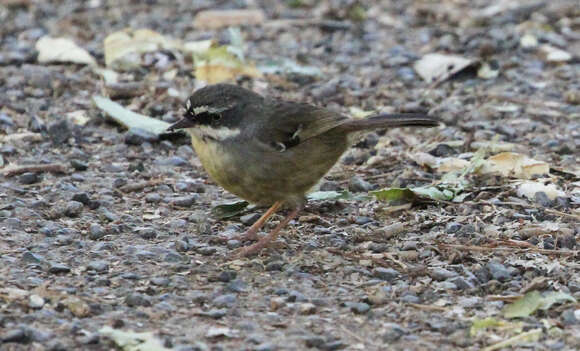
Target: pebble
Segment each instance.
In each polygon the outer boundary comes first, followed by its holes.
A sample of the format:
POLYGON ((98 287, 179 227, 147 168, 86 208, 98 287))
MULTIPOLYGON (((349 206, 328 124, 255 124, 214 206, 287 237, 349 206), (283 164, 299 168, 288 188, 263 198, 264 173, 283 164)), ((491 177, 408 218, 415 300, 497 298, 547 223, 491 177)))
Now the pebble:
POLYGON ((88 165, 86 162, 76 159, 72 159, 70 162, 71 166, 77 171, 84 171, 88 169, 88 165))
POLYGON ((300 303, 298 307, 298 311, 300 315, 311 315, 315 313, 316 311, 316 307, 314 304, 310 303, 300 303))
POLYGON ((446 230, 448 234, 453 234, 457 232, 461 229, 462 225, 456 222, 449 222, 446 226, 446 230))
POLYGON ((419 303, 420 301, 420 299, 416 296, 412 294, 407 293, 400 298, 401 302, 412 303, 419 303))
POLYGON ((91 223, 89 227, 89 239, 92 240, 98 240, 103 238, 106 234, 105 229, 100 225, 96 223, 91 223))
POLYGON ((109 266, 107 262, 102 260, 98 260, 96 261, 90 261, 87 266, 87 270, 91 270, 100 273, 106 272, 109 270, 109 266))
POLYGON ((145 196, 145 201, 148 203, 160 203, 162 200, 162 198, 160 194, 156 193, 150 193, 145 196))
POLYGON ((275 311, 286 305, 286 299, 283 299, 285 298, 279 296, 275 296, 270 299, 270 309, 271 311, 275 311))
POLYGON ((545 192, 541 191, 539 191, 535 193, 534 197, 534 201, 538 204, 543 207, 552 207, 553 203, 552 200, 550 200, 548 196, 545 192))
POLYGON ((219 319, 223 317, 227 314, 227 309, 214 309, 216 308, 208 310, 209 311, 199 313, 200 315, 205 316, 216 319, 219 319))
POLYGON ((171 201, 172 204, 176 206, 183 207, 190 207, 194 205, 199 197, 199 195, 195 194, 197 195, 191 195, 173 198, 171 201))
POLYGON ((240 217, 240 221, 244 224, 248 226, 249 226, 255 223, 261 216, 260 214, 256 213, 252 213, 250 214, 244 215, 240 217))
POLYGON ((49 267, 48 272, 54 274, 68 273, 71 271, 70 267, 60 263, 51 263, 49 267))
POLYGON ((151 306, 151 302, 148 297, 145 296, 139 293, 131 293, 127 295, 125 299, 125 303, 130 307, 145 306, 151 306))
POLYGON ((75 201, 69 201, 66 205, 64 210, 64 214, 68 217, 78 217, 81 213, 83 209, 83 205, 81 202, 75 201))
POLYGON ((428 152, 430 154, 437 157, 448 157, 457 154, 457 151, 450 146, 446 144, 438 144, 435 148, 428 152))
POLYGON ((172 156, 170 157, 156 160, 155 163, 157 165, 164 166, 168 166, 181 167, 188 166, 191 164, 187 160, 181 157, 177 156, 172 156))
POLYGON ((28 172, 23 174, 19 177, 19 183, 21 184, 28 185, 37 183, 41 181, 41 178, 38 173, 32 172, 28 172))
POLYGON ((254 349, 256 351, 273 351, 278 349, 279 348, 275 345, 267 342, 257 345, 254 349))
POLYGON ((225 270, 227 271, 222 271, 218 276, 218 281, 225 282, 229 282, 233 280, 237 277, 237 272, 233 270, 225 270))
POLYGON ((212 303, 215 307, 220 308, 227 308, 231 307, 236 304, 237 300, 237 298, 235 294, 225 294, 217 297, 213 299, 212 303))
POLYGON ((227 286, 227 290, 237 293, 241 293, 246 292, 248 288, 247 283, 240 279, 234 279, 236 280, 232 280, 227 286))
POLYGON ((88 206, 89 205, 91 201, 89 195, 85 192, 81 192, 83 193, 77 193, 73 195, 72 200, 75 201, 79 202, 86 206, 88 206))
POLYGON ((373 189, 374 188, 373 184, 370 183, 357 176, 353 176, 349 181, 348 187, 349 191, 354 192, 367 192, 373 189))
POLYGON ((154 277, 150 280, 151 284, 152 284, 156 286, 166 287, 170 285, 171 281, 169 278, 165 277, 154 277))
POLYGON ((72 137, 72 132, 69 121, 66 119, 61 119, 54 122, 49 125, 47 130, 50 138, 53 143, 58 146, 61 146, 66 143, 68 139, 72 137))
POLYGON ((41 296, 34 294, 33 294, 29 296, 29 307, 35 309, 39 309, 43 307, 45 303, 45 301, 41 296))
POLYGON ((284 262, 278 261, 274 261, 267 264, 265 269, 267 270, 265 271, 282 271, 284 264, 284 262))
POLYGON ((22 256, 23 263, 24 262, 34 264, 38 264, 43 263, 45 259, 44 258, 43 256, 30 252, 26 251, 22 256))
POLYGON ((133 145, 140 145, 146 142, 155 142, 159 140, 159 138, 157 134, 148 131, 140 128, 131 128, 126 132, 124 140, 126 144, 133 145))
POLYGON ((490 274, 491 274, 492 278, 501 282, 505 282, 511 278, 511 273, 503 264, 495 262, 490 262, 486 264, 486 267, 490 274))
POLYGON ((388 323, 383 327, 387 330, 386 331, 382 336, 382 340, 386 343, 390 343, 394 342, 398 340, 404 335, 408 334, 408 331, 399 325, 394 323, 388 323))
POLYGON ((373 222, 373 219, 369 217, 363 216, 358 216, 356 217, 355 218, 355 223, 358 225, 364 225, 373 222))
POLYGON ((23 328, 17 328, 19 329, 14 329, 8 330, 0 334, 0 340, 4 343, 28 343, 30 340, 30 333, 29 333, 23 328))
POLYGON ((157 237, 157 233, 153 228, 149 227, 139 227, 134 230, 142 239, 149 240, 154 239, 157 237))
POLYGON ((319 347, 321 348, 319 349, 331 351, 338 350, 345 348, 349 345, 339 340, 336 341, 333 341, 327 342, 319 347))
POLYGON ((565 235, 559 236, 557 242, 557 246, 560 248, 564 248, 569 249, 571 250, 575 248, 576 244, 576 240, 574 236, 575 235, 570 234, 569 235, 565 235))
POLYGON ((310 348, 319 348, 325 343, 325 339, 321 336, 317 335, 313 335, 311 336, 307 336, 303 338, 305 345, 310 348))
POLYGON ((216 253, 217 251, 217 247, 211 246, 201 246, 203 247, 199 247, 196 251, 200 254, 204 256, 210 256, 216 253))
POLYGON ((434 280, 441 281, 458 276, 458 273, 442 268, 438 267, 435 267, 430 270, 430 275, 434 280))
POLYGON ((458 289, 463 290, 467 290, 472 289, 475 287, 474 284, 473 284, 464 278, 460 276, 450 279, 450 283, 454 284, 458 289))
POLYGON ((390 268, 378 267, 374 269, 372 273, 374 277, 378 278, 385 281, 391 282, 398 278, 400 274, 397 270, 390 268))
POLYGON ((306 296, 300 292, 295 290, 293 290, 288 293, 287 301, 290 302, 305 302, 308 300, 306 296))
POLYGON ((360 302, 348 302, 344 304, 350 309, 350 310, 356 314, 364 314, 370 311, 370 305, 366 303, 360 302))

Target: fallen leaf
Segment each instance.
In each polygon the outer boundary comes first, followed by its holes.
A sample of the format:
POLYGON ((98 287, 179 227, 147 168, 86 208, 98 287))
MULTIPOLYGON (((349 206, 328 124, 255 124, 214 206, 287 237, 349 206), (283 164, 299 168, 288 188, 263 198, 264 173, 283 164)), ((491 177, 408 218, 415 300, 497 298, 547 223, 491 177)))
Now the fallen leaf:
POLYGON ((44 36, 39 39, 36 44, 35 47, 38 52, 38 62, 42 63, 53 62, 65 62, 81 64, 87 64, 93 66, 97 64, 94 58, 85 50, 76 45, 72 40, 65 38, 53 38, 49 36, 44 36))
POLYGON ((520 46, 525 49, 527 49, 534 48, 538 46, 538 41, 536 37, 530 34, 526 34, 520 38, 520 46))
POLYGON ((236 202, 218 205, 212 208, 211 212, 213 216, 219 219, 224 219, 233 217, 243 212, 249 204, 247 201, 238 201, 236 202))
POLYGON ((180 41, 172 39, 152 30, 146 29, 139 29, 135 30, 127 29, 122 31, 118 31, 108 35, 104 40, 105 65, 109 67, 118 60, 132 53, 140 53, 156 51, 163 49, 168 50, 181 48, 180 41))
POLYGON ((206 29, 215 29, 225 27, 245 25, 243 26, 256 25, 263 23, 265 19, 265 15, 263 11, 258 9, 236 9, 234 10, 207 10, 198 12, 193 21, 195 28, 206 29))
POLYGON ((150 117, 136 113, 125 108, 119 104, 109 99, 99 96, 94 96, 93 99, 97 107, 107 113, 112 119, 129 129, 134 128, 142 129, 158 135, 166 133, 170 124, 166 122, 150 117))
POLYGON ((453 55, 435 54, 428 54, 424 56, 414 64, 414 68, 421 78, 430 83, 441 82, 446 80, 455 74, 477 63, 477 61, 458 56, 453 55))
POLYGON ((90 315, 90 306, 83 300, 77 297, 73 296, 69 296, 60 302, 65 306, 69 309, 69 310, 75 317, 82 318, 86 317, 90 315))
POLYGON ((498 173, 503 176, 512 176, 517 178, 528 179, 535 175, 540 175, 549 174, 549 165, 542 161, 531 159, 524 155, 512 152, 504 152, 499 154, 492 156, 485 160, 483 165, 479 170, 481 174, 498 173))
POLYGON ((87 124, 90 120, 90 119, 87 114, 87 111, 83 110, 79 110, 71 112, 70 112, 66 114, 67 118, 71 120, 74 124, 81 126, 83 126, 87 124))
POLYGON ((493 65, 487 62, 483 62, 478 69, 477 74, 478 77, 484 79, 493 79, 499 76, 499 65, 493 65))
POLYGON ((391 203, 401 203, 412 202, 416 197, 415 193, 411 190, 407 188, 390 188, 388 189, 384 189, 376 191, 371 191, 370 194, 375 196, 379 201, 383 201, 391 203))
POLYGON ((364 195, 354 195, 347 190, 341 192, 335 191, 319 191, 313 192, 307 195, 308 200, 320 201, 329 200, 337 200, 341 199, 346 200, 361 200, 367 197, 364 195))
POLYGON ((540 53, 546 61, 551 62, 564 62, 572 60, 572 55, 566 51, 559 49, 549 45, 545 44, 540 47, 539 50, 540 53))
POLYGON ((566 193, 558 189, 556 185, 552 184, 546 184, 539 182, 532 181, 528 181, 520 184, 517 189, 517 195, 521 197, 525 197, 531 200, 535 199, 535 194, 538 192, 543 192, 547 195, 550 200, 554 200, 558 196, 565 197, 566 193))
POLYGON ((171 349, 164 346, 164 343, 150 332, 145 332, 139 333, 131 331, 123 331, 106 326, 99 329, 99 334, 110 339, 119 347, 124 351, 170 351, 171 349))
POLYGON ((300 65, 289 59, 286 58, 278 60, 270 60, 266 62, 261 64, 258 68, 262 73, 267 74, 287 74, 291 73, 298 74, 306 76, 322 76, 322 71, 318 67, 312 66, 306 66, 300 65))
POLYGON ((555 304, 559 303, 568 302, 576 303, 576 299, 572 296, 563 292, 549 292, 543 295, 536 290, 527 293, 521 298, 504 308, 503 312, 504 318, 515 318, 528 317, 539 309, 546 310, 550 308, 555 304))
POLYGON ((534 342, 540 339, 542 332, 542 328, 537 328, 517 335, 513 337, 497 343, 481 350, 484 351, 491 351, 508 348, 509 346, 516 345, 522 343, 534 342))
POLYGON ((208 330, 206 334, 206 337, 210 338, 223 337, 228 337, 230 338, 235 337, 238 335, 237 331, 227 327, 215 327, 211 326, 208 330))

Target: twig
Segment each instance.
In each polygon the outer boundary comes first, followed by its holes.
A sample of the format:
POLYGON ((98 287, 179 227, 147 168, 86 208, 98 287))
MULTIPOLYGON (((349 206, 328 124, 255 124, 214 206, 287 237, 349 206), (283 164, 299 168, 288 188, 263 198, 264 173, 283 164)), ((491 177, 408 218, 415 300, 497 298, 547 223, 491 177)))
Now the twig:
POLYGON ((441 248, 455 249, 467 251, 492 252, 504 251, 508 252, 519 253, 525 253, 532 252, 539 253, 547 255, 563 255, 567 256, 570 255, 572 256, 580 254, 580 250, 573 250, 569 251, 557 250, 544 249, 534 248, 523 248, 501 247, 479 246, 468 245, 452 244, 439 244, 438 246, 441 248))
POLYGON ((134 192, 139 191, 145 188, 158 185, 159 184, 163 182, 157 178, 156 180, 152 180, 140 182, 132 184, 128 184, 121 187, 118 189, 124 193, 134 192))
POLYGON ((33 165, 11 166, 7 167, 1 172, 7 177, 9 177, 29 172, 44 173, 42 172, 61 173, 67 173, 67 165, 60 163, 54 163, 52 164, 37 164, 33 165))
POLYGON ((408 303, 409 306, 422 310, 428 311, 443 312, 447 311, 447 309, 443 307, 431 305, 427 305, 412 303, 408 303))

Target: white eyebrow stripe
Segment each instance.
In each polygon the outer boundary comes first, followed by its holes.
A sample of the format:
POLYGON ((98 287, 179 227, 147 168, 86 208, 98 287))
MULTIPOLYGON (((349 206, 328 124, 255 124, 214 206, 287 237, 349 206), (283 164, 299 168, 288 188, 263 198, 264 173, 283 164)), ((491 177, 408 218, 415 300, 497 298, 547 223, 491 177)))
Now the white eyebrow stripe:
POLYGON ((195 129, 194 130, 195 133, 199 133, 200 136, 207 136, 211 138, 215 139, 219 141, 223 141, 227 139, 233 138, 239 135, 242 131, 238 128, 230 128, 222 126, 223 127, 214 127, 202 125, 195 129))

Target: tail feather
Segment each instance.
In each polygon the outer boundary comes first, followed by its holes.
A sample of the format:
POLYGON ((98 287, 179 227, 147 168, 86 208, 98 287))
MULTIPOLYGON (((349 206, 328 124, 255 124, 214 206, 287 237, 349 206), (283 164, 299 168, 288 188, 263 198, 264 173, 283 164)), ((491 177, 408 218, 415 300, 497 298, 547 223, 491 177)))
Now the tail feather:
POLYGON ((370 129, 404 127, 435 127, 440 124, 439 119, 422 114, 404 113, 406 114, 382 114, 363 119, 350 120, 342 125, 341 127, 346 129, 347 131, 352 132, 370 129))

